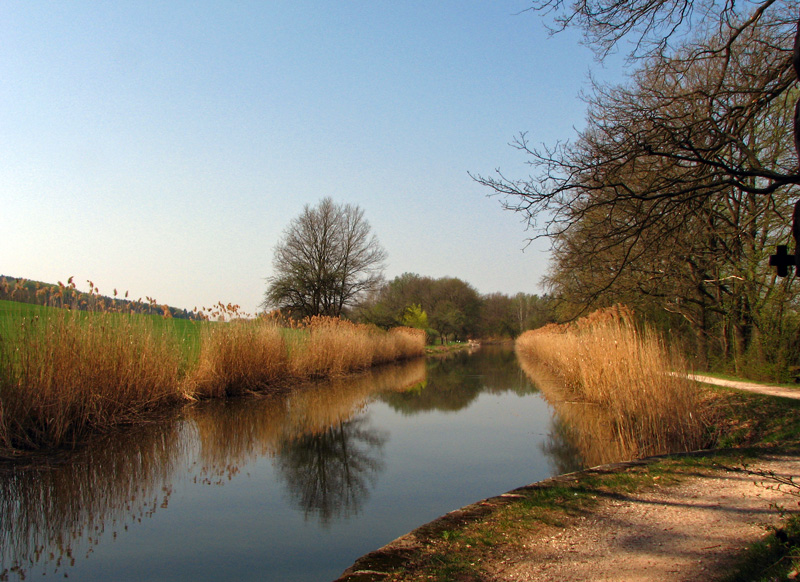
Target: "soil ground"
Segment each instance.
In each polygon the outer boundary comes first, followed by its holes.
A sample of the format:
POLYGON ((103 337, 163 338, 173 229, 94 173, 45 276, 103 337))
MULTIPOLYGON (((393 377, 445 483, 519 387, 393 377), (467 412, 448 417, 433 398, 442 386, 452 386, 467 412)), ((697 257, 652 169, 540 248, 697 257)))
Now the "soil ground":
MULTIPOLYGON (((779 513, 772 504, 788 502, 784 494, 763 487, 749 475, 739 472, 724 471, 688 479, 673 487, 666 487, 609 501, 593 509, 591 513, 544 535, 531 536, 517 549, 487 568, 491 580, 516 581, 624 581, 633 582, 719 580, 728 574, 743 550, 751 543, 766 536, 769 526, 779 523, 779 513)), ((760 467, 785 475, 800 475, 800 458, 782 456, 764 460, 760 467)))
MULTIPOLYGON (((583 510, 567 514, 554 523, 514 532, 475 555, 474 548, 469 550, 470 560, 480 562, 473 574, 442 574, 443 570, 431 570, 429 556, 445 531, 479 521, 490 521, 499 508, 534 488, 553 486, 597 473, 620 472, 647 465, 646 460, 590 470, 556 478, 477 503, 442 517, 360 559, 339 579, 348 581, 413 580, 548 581, 598 581, 643 582, 721 580, 728 575, 745 548, 764 537, 781 519, 779 506, 797 509, 797 499, 775 490, 774 482, 740 471, 718 466, 693 469, 674 482, 653 485, 640 492, 609 495, 583 510)), ((800 476, 800 453, 763 456, 752 468, 787 476, 800 476)), ((695 377, 699 381, 800 399, 800 390, 744 383, 732 386, 732 382, 706 377, 695 377)))

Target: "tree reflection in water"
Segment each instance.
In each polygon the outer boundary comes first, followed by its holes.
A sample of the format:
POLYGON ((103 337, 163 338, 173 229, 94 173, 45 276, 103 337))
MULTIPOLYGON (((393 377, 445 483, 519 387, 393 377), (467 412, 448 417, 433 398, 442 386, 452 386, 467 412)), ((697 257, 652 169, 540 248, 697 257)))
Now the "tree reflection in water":
POLYGON ((367 417, 363 415, 338 423, 317 434, 307 434, 282 443, 276 459, 276 466, 281 479, 285 482, 293 503, 305 512, 306 520, 311 515, 317 516, 321 524, 327 527, 334 519, 349 517, 358 513, 384 467, 383 448, 388 438, 388 432, 369 426, 367 417))
POLYGON ((381 394, 380 398, 395 410, 405 415, 412 415, 430 411, 455 412, 469 408, 482 393, 501 394, 507 392, 513 392, 521 396, 538 391, 517 365, 515 353, 507 348, 500 346, 485 346, 480 349, 480 357, 473 357, 466 351, 452 353, 447 357, 430 359, 427 364, 427 382, 415 390, 388 392, 381 394))

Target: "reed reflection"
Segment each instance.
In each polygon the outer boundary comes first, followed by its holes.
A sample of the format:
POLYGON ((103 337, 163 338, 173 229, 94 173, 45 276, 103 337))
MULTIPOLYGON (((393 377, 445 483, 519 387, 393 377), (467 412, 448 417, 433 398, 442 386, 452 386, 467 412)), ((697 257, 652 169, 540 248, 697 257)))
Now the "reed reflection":
POLYGON ((311 515, 317 516, 322 525, 328 526, 332 520, 356 515, 375 484, 379 473, 384 470, 383 447, 388 439, 388 433, 369 425, 368 417, 362 415, 345 421, 341 421, 319 433, 311 433, 286 441, 281 448, 276 461, 276 466, 282 479, 286 484, 292 502, 304 511, 306 519, 311 515))
POLYGON ((521 368, 537 387, 556 412, 548 441, 543 446, 543 452, 553 459, 559 472, 564 473, 599 465, 631 459, 635 454, 626 442, 619 439, 612 417, 601 407, 595 404, 575 400, 567 387, 543 366, 521 358, 519 362, 521 368))
POLYGON ((199 462, 207 473, 216 472, 208 477, 221 477, 239 470, 241 466, 266 455, 275 457, 287 443, 308 435, 320 434, 358 414, 376 394, 405 391, 425 382, 426 369, 424 359, 388 366, 352 377, 302 386, 283 396, 246 398, 203 403, 192 410, 191 417, 196 427, 200 446, 199 462))
MULTIPOLYGON (((166 414, 161 421, 117 431, 76 452, 39 460, 24 467, 18 464, 0 467, 0 579, 25 579, 35 571, 44 574, 66 574, 74 561, 88 557, 96 545, 122 534, 129 526, 167 508, 176 481, 188 472, 197 482, 220 485, 232 479, 249 463, 268 455, 275 458, 286 467, 301 467, 297 444, 317 437, 321 451, 329 448, 339 466, 336 471, 328 470, 324 477, 340 479, 341 484, 330 489, 343 498, 341 516, 353 511, 381 469, 381 448, 386 436, 364 424, 359 415, 374 391, 401 391, 425 381, 424 359, 378 369, 357 377, 307 386, 286 395, 200 402, 166 414)), ((286 480, 301 489, 308 482, 299 478, 286 480)), ((329 520, 337 515, 335 511, 328 512, 329 520)))
POLYGON ((24 467, 3 467, 0 471, 0 579, 24 579, 35 568, 43 574, 64 574, 77 558, 88 556, 105 536, 114 538, 131 524, 153 515, 156 511, 167 507, 172 489, 171 481, 177 467, 186 463, 189 427, 174 415, 169 420, 144 427, 133 428, 113 436, 99 437, 95 445, 65 458, 40 459, 24 467))

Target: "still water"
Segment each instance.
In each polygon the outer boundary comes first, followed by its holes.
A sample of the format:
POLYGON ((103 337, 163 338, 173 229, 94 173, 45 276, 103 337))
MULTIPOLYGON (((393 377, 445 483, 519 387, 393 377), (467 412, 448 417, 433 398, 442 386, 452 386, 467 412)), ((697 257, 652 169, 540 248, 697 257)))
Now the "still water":
POLYGON ((581 455, 570 445, 558 417, 517 364, 513 351, 485 348, 472 354, 460 353, 446 360, 416 361, 380 369, 345 381, 308 386, 289 395, 197 403, 169 414, 168 418, 99 439, 87 448, 64 458, 41 460, 33 466, 0 471, 0 579, 37 579, 44 575, 91 581, 192 580, 240 580, 323 581, 334 579, 358 557, 453 509, 582 466, 581 455))

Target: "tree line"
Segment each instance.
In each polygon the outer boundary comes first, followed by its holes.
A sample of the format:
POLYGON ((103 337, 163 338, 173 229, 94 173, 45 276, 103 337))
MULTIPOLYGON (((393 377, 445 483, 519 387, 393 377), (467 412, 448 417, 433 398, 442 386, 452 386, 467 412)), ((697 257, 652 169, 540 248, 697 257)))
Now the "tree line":
POLYGON ((621 302, 630 305, 681 340, 698 368, 717 368, 771 378, 787 377, 800 362, 800 311, 794 274, 779 279, 768 257, 790 240, 793 206, 800 182, 792 128, 798 94, 795 69, 800 60, 796 39, 800 6, 796 1, 639 1, 583 0, 572 3, 544 0, 533 3, 532 10, 555 14, 556 29, 579 27, 600 56, 630 47, 631 74, 621 85, 593 82, 586 94, 587 124, 573 140, 536 147, 524 133, 513 144, 528 158, 533 173, 522 180, 498 174, 473 178, 504 197, 505 206, 527 218, 531 227, 540 219, 533 236, 551 239, 553 258, 546 280, 548 292, 559 300, 559 317, 569 320, 595 308, 621 302))
POLYGON ((523 293, 512 296, 501 293, 481 294, 470 284, 460 279, 451 277, 433 278, 410 273, 406 273, 383 285, 352 310, 351 316, 360 321, 386 328, 403 325, 425 329, 431 337, 442 343, 449 341, 466 341, 470 339, 495 339, 514 338, 524 331, 553 321, 550 297, 523 293))
POLYGON ((481 295, 468 283, 453 277, 432 278, 406 273, 386 283, 383 278, 386 254, 359 206, 336 203, 327 196, 315 205, 305 205, 300 215, 291 221, 274 250, 272 274, 268 278, 262 308, 266 311, 277 311, 284 317, 299 319, 318 316, 345 317, 384 328, 407 326, 423 329, 439 341, 464 341, 474 338, 514 338, 523 331, 552 321, 549 298, 520 293, 512 297, 499 293, 481 295))

